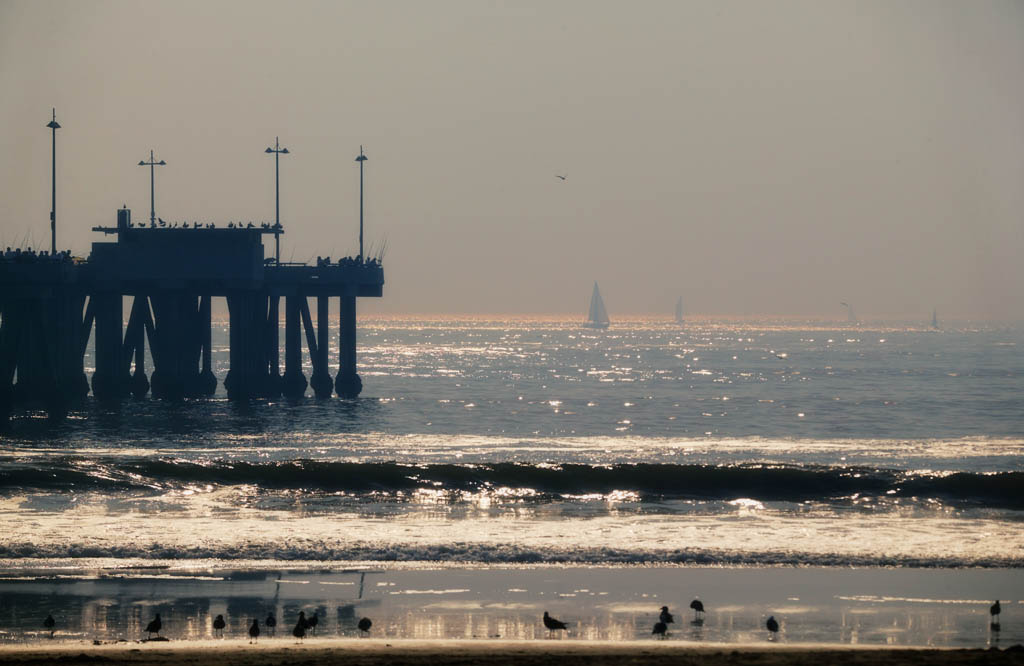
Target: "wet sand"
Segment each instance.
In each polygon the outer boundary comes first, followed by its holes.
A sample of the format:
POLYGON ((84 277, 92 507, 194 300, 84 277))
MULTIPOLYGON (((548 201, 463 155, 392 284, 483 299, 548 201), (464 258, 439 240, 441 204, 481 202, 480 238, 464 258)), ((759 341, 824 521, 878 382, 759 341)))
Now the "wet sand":
POLYGON ((712 666, 754 663, 764 666, 784 666, 792 664, 826 664, 851 665, 884 664, 901 665, 1024 664, 1024 647, 1017 646, 1002 650, 959 650, 868 648, 822 645, 772 645, 755 647, 715 644, 699 646, 652 642, 538 641, 390 641, 374 639, 356 640, 314 640, 303 644, 252 644, 236 641, 190 641, 186 643, 134 643, 98 646, 65 644, 51 647, 37 645, 0 648, 0 664, 129 664, 135 666, 175 664, 217 664, 245 666, 308 664, 343 664, 359 666, 465 664, 481 664, 497 666, 559 666, 617 664, 659 664, 712 666))

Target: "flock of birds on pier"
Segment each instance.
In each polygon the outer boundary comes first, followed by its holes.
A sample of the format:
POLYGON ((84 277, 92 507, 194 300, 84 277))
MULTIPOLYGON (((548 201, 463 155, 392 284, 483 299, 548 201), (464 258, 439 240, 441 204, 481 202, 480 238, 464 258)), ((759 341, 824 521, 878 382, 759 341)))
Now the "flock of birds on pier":
MULTIPOLYGON (((304 611, 300 611, 291 635, 300 641, 310 634, 315 635, 320 621, 315 611, 308 618, 304 611)), ((660 639, 668 638, 668 625, 675 623, 675 619, 668 606, 661 606, 658 619, 653 626, 651 634, 660 639)), ((559 631, 569 632, 569 623, 552 617, 548 612, 544 610, 542 621, 550 636, 559 631)), ((163 639, 159 636, 163 626, 160 614, 156 613, 154 618, 146 626, 147 640, 163 639)), ((703 602, 695 598, 689 606, 694 612, 694 618, 691 624, 699 626, 703 625, 705 610, 703 602)), ((990 627, 997 632, 1000 628, 1001 604, 997 599, 989 610, 991 620, 990 627)), ((765 621, 765 627, 769 633, 768 640, 776 640, 781 626, 773 615, 765 621)), ((253 619, 248 629, 249 643, 257 642, 263 631, 257 619, 253 619)), ((223 637, 227 624, 222 614, 217 614, 213 622, 214 637, 223 637)), ((371 619, 364 617, 357 622, 357 628, 362 636, 368 636, 373 624, 371 619)), ((274 636, 277 623, 275 616, 271 613, 265 618, 264 625, 269 636, 274 636)), ((50 613, 43 622, 43 628, 49 632, 52 639, 56 628, 56 620, 50 613)))
MULTIPOLYGON (((213 229, 217 228, 215 223, 204 223, 197 221, 190 224, 189 221, 168 223, 161 218, 157 218, 157 224, 135 223, 128 223, 129 228, 146 228, 147 226, 151 228, 178 228, 189 229, 213 229)), ((281 223, 276 223, 272 224, 268 222, 257 223, 251 222, 246 223, 230 221, 226 227, 230 229, 253 229, 258 228, 266 230, 283 230, 281 223)))

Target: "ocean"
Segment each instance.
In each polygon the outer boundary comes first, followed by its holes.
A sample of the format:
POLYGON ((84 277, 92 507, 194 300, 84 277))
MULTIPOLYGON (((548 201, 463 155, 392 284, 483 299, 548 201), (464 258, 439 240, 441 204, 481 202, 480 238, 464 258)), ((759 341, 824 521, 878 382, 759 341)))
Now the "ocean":
MULTIPOLYGON (((358 356, 364 391, 359 400, 229 402, 221 386, 214 399, 184 402, 128 401, 114 407, 88 402, 59 421, 33 411, 17 413, 0 437, 0 574, 48 584, 69 573, 104 578, 162 567, 170 572, 391 571, 514 569, 533 572, 565 567, 730 567, 739 570, 779 567, 998 570, 1019 581, 1024 556, 1024 329, 1018 326, 958 325, 942 328, 790 321, 669 323, 651 320, 617 322, 607 331, 586 330, 570 320, 400 319, 361 319, 358 356)), ((214 329, 214 372, 221 381, 228 370, 227 330, 222 323, 214 329)))

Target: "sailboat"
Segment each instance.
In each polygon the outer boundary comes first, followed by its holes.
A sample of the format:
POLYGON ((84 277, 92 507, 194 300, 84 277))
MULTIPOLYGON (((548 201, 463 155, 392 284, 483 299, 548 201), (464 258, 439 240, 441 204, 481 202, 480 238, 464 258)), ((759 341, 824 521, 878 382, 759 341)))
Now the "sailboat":
POLYGON ((931 325, 933 329, 939 329, 939 323, 937 317, 937 310, 933 309, 933 312, 931 325))
POLYGON ((675 308, 675 323, 679 324, 683 324, 683 305, 681 295, 677 301, 675 308))
POLYGON ((608 328, 610 323, 604 303, 599 291, 597 282, 595 281, 587 319, 583 324, 585 327, 603 329, 608 328))

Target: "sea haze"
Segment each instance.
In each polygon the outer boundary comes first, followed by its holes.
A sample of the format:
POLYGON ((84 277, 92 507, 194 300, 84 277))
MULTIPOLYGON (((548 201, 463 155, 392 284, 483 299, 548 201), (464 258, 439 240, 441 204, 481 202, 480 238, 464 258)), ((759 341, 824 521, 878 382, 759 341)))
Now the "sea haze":
MULTIPOLYGON (((884 565, 1018 567, 1024 565, 1024 367, 1022 328, 849 326, 804 323, 674 324, 647 321, 617 322, 607 331, 583 331, 575 321, 371 320, 360 326, 359 367, 366 388, 360 400, 230 403, 222 396, 194 403, 128 402, 113 410, 90 402, 59 423, 32 412, 16 414, 0 445, 0 554, 6 566, 67 567, 69 558, 101 558, 105 567, 139 566, 141 560, 254 563, 260 561, 444 561, 474 564, 637 563, 884 565)), ((227 334, 215 328, 215 371, 221 380, 227 369, 227 334)))

